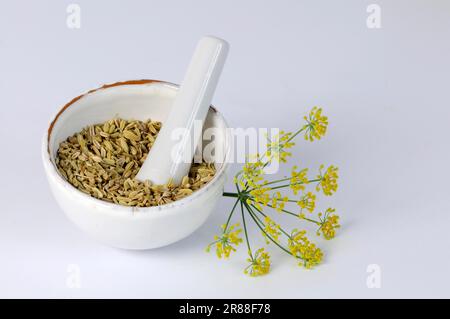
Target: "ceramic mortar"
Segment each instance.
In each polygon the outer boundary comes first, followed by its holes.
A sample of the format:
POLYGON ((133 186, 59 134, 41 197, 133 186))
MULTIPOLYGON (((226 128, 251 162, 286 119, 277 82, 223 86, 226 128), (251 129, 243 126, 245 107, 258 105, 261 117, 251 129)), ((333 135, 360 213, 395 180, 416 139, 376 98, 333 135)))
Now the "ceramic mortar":
MULTIPOLYGON (((165 205, 150 207, 129 207, 111 203, 94 198, 78 190, 62 177, 56 167, 55 160, 59 144, 70 136, 89 125, 101 123, 116 117, 127 119, 145 120, 150 119, 164 123, 178 89, 178 85, 156 80, 137 80, 105 85, 75 98, 64 106, 55 116, 43 138, 42 145, 42 158, 50 188, 57 202, 69 219, 82 230, 96 239, 111 246, 126 249, 149 249, 165 246, 187 237, 202 225, 213 211, 223 192, 231 141, 225 119, 215 108, 211 106, 203 129, 215 128, 215 148, 221 150, 217 153, 225 154, 223 158, 204 158, 214 162, 216 167, 216 174, 210 182, 189 196, 165 205)), ((210 142, 205 140, 204 145, 210 142)))

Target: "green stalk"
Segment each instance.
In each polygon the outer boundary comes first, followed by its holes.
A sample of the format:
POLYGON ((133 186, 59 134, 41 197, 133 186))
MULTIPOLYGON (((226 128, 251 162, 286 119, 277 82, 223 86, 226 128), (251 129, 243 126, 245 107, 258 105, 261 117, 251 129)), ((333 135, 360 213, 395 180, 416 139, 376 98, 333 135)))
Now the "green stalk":
POLYGON ((288 187, 294 185, 308 184, 318 182, 322 180, 322 178, 317 179, 309 180, 305 183, 304 182, 290 183, 288 184, 277 186, 270 189, 273 190, 288 187))
MULTIPOLYGON (((295 132, 284 144, 289 143, 291 141, 300 133, 306 128, 304 127, 295 132)), ((269 158, 265 164, 264 162, 263 168, 264 168, 271 162, 272 158, 269 158)), ((281 145, 278 150, 278 154, 279 153, 284 149, 283 145, 281 145)), ((269 140, 270 142, 270 139, 269 140)))
POLYGON ((247 244, 248 250, 248 252, 252 260, 253 260, 253 257, 250 245, 247 231, 245 218, 244 213, 243 205, 242 201, 240 201, 241 209, 242 218, 243 222, 245 236, 247 244))
MULTIPOLYGON (((251 207, 252 207, 257 211, 263 216, 266 217, 266 214, 265 214, 259 209, 254 205, 252 203, 251 207)), ((280 229, 282 233, 284 233, 289 239, 290 237, 290 236, 284 229, 280 227, 279 229, 280 229)))
MULTIPOLYGON (((304 217, 300 217, 303 219, 316 224, 318 225, 322 224, 320 222, 315 220, 304 217)), ((287 210, 283 209, 280 210, 283 212, 289 214, 296 217, 300 218, 299 214, 296 214, 287 210)), ((269 204, 267 206, 271 208, 276 210, 277 209, 269 204)))
POLYGON ((223 194, 222 195, 226 197, 235 197, 233 198, 239 197, 239 194, 238 193, 228 192, 223 192, 223 194))
POLYGON ((292 255, 291 252, 282 246, 271 237, 262 227, 259 223, 262 223, 256 215, 254 215, 254 214, 249 206, 245 203, 245 205, 248 211, 250 216, 261 231, 265 233, 268 238, 276 245, 281 249, 290 255, 292 255))
POLYGON ((315 220, 304 217, 300 217, 305 220, 316 224, 317 225, 321 225, 321 223, 315 220))
POLYGON ((265 184, 264 183, 264 187, 265 185, 269 185, 281 182, 286 181, 291 179, 291 177, 286 177, 288 178, 285 178, 277 180, 272 181, 265 184))
POLYGON ((239 201, 239 198, 235 203, 228 217, 225 227, 223 231, 223 233, 225 233, 227 229, 232 216, 239 201))

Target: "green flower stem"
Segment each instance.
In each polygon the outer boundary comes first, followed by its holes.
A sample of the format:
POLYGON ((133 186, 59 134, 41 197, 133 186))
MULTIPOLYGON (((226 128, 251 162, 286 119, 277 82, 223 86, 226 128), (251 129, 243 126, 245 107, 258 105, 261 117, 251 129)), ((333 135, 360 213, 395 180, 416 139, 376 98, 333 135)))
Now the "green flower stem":
POLYGON ((241 201, 240 200, 241 212, 243 222, 245 237, 246 237, 246 241, 248 249, 248 253, 253 262, 253 260, 254 260, 251 249, 249 240, 247 231, 246 222, 244 214, 243 202, 241 201))
MULTIPOLYGON (((303 260, 304 262, 304 259, 300 256, 293 255, 291 252, 279 244, 268 235, 262 228, 255 219, 255 218, 261 223, 262 223, 258 217, 253 213, 252 212, 250 208, 248 208, 251 216, 257 225, 267 236, 271 241, 284 251, 290 255, 297 259, 303 260)), ((287 234, 283 231, 287 236, 290 240, 291 238, 291 236, 287 234)), ((280 228, 281 230, 281 227, 280 228)))
MULTIPOLYGON (((321 225, 321 222, 311 219, 304 217, 300 217, 300 215, 289 211, 284 209, 281 209, 282 212, 286 213, 291 215, 305 220, 316 224, 319 225, 321 225)), ((277 209, 269 204, 266 206, 276 210, 277 209)), ((256 210, 256 207, 255 208, 256 210)))
POLYGON ((322 178, 318 178, 318 179, 309 180, 305 183, 301 182, 295 183, 292 184, 292 183, 287 184, 273 187, 270 189, 273 190, 288 187, 294 185, 308 184, 318 182, 322 180, 322 178))
POLYGON ((277 180, 272 181, 265 184, 264 185, 264 186, 273 184, 289 180, 292 178, 290 177, 286 177, 288 178, 285 178, 277 180))
MULTIPOLYGON (((279 147, 278 152, 280 152, 284 149, 284 145, 288 143, 294 139, 297 135, 304 131, 307 127, 307 124, 300 129, 295 132, 286 142, 279 147)), ((266 138, 270 141, 268 142, 271 142, 270 138, 266 138)), ((269 149, 271 149, 270 147, 269 149)))
MULTIPOLYGON (((299 134, 306 129, 307 126, 305 125, 300 129, 295 132, 285 143, 280 145, 277 151, 278 155, 279 154, 283 151, 285 145, 291 141, 299 134)), ((265 168, 272 160, 272 158, 270 158, 264 163, 263 168, 265 168)), ((268 150, 271 150, 272 148, 273 147, 269 147, 268 150)), ((262 157, 260 160, 262 160, 263 156, 262 157)), ((269 139, 268 139, 269 141, 271 140, 269 139)))
MULTIPOLYGON (((285 181, 292 179, 292 177, 288 177, 281 179, 272 181, 265 184, 264 185, 264 186, 267 185, 273 184, 285 181)), ((320 181, 322 178, 314 180, 312 180, 308 181, 308 183, 314 182, 316 181, 320 181)))
MULTIPOLYGON (((266 217, 266 214, 265 214, 259 209, 254 205, 252 204, 251 206, 263 216, 266 217)), ((291 237, 282 227, 281 229, 281 225, 279 228, 281 231, 282 232, 290 239, 291 237)))
MULTIPOLYGON (((291 183, 283 185, 272 187, 269 189, 271 190, 288 187, 292 185, 296 185, 307 184, 318 182, 322 180, 322 178, 318 178, 318 179, 309 180, 305 183, 303 182, 291 183)), ((267 185, 273 184, 285 181, 292 179, 290 177, 288 178, 282 179, 266 183, 267 184, 262 184, 263 187, 267 185)), ((249 190, 247 191, 249 192, 255 189, 253 188, 249 190)))
POLYGON ((292 255, 292 253, 276 241, 264 230, 260 224, 261 223, 262 225, 262 221, 256 216, 248 205, 249 204, 244 203, 249 213, 249 214, 254 221, 255 223, 261 231, 265 233, 267 237, 268 238, 276 245, 281 249, 290 255, 292 255))
MULTIPOLYGON (((288 143, 293 140, 296 136, 302 132, 307 129, 307 124, 300 129, 295 132, 286 142, 279 147, 278 152, 279 153, 284 149, 284 145, 287 143, 288 143)), ((263 165, 263 170, 272 160, 272 158, 269 158, 263 165)), ((243 171, 239 171, 235 176, 237 178, 242 172, 243 171)), ((264 156, 262 154, 261 157, 259 160, 262 160, 264 156)), ((270 138, 267 139, 271 142, 270 138)), ((247 182, 245 185, 246 185, 247 188, 247 182)), ((288 178, 289 179, 284 179, 286 180, 290 179, 288 178)), ((269 149, 271 149, 270 147, 269 149)))
POLYGON ((236 198, 240 196, 239 195, 238 193, 230 192, 223 192, 223 196, 228 197, 232 197, 236 198))
POLYGON ((298 130, 288 139, 286 143, 288 143, 292 140, 299 134, 306 129, 307 126, 303 126, 302 128, 298 130))
POLYGON ((225 227, 223 231, 223 233, 225 233, 227 229, 232 216, 239 201, 239 199, 237 199, 228 217, 225 227))
POLYGON ((311 219, 304 217, 302 217, 300 218, 310 222, 315 223, 317 225, 321 225, 321 222, 311 219))

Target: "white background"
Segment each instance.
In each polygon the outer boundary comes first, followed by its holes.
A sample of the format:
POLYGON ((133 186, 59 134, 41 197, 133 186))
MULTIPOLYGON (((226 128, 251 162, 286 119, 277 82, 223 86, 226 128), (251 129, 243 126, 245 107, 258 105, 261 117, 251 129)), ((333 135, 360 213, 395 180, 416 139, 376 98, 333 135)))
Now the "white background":
MULTIPOLYGON (((76 1, 81 7, 81 30, 67 29, 66 22, 68 1, 10 1, 0 0, 0 168, 0 297, 234 297, 239 298, 376 297, 449 297, 450 241, 450 144, 450 91, 449 87, 450 55, 450 1, 293 1, 86 1, 76 1), (323 205, 334 205, 342 217, 342 229, 334 241, 318 241, 326 254, 325 263, 310 272, 298 267, 293 259, 270 246, 274 268, 268 276, 248 279, 241 271, 246 264, 244 247, 227 262, 204 252, 204 247, 218 230, 232 202, 225 198, 205 225, 189 238, 165 248, 142 252, 123 251, 104 246, 90 239, 67 220, 50 194, 40 159, 41 138, 51 118, 59 108, 73 97, 102 84, 123 80, 149 78, 180 82, 198 39, 204 34, 212 34, 230 41, 231 50, 214 102, 233 127, 277 127, 293 130, 300 125, 303 115, 314 105, 322 106, 330 119, 329 135, 317 144, 300 143, 293 162, 316 169, 321 162, 340 166, 340 190, 323 205), (381 6, 382 29, 367 29, 367 6, 373 2, 381 6), (369 264, 378 264, 381 270, 381 289, 369 289, 366 284, 369 264), (66 284, 69 264, 76 264, 81 272, 81 289, 72 289, 66 284)), ((231 178, 225 189, 232 190, 231 178)))

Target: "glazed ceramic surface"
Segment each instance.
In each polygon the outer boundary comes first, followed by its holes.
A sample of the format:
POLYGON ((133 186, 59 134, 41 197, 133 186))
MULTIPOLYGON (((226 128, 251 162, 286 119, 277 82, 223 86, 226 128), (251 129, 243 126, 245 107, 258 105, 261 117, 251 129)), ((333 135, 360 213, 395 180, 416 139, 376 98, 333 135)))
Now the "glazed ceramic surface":
POLYGON ((177 184, 181 183, 183 177, 188 174, 193 158, 192 150, 196 148, 200 135, 196 136, 197 127, 202 127, 207 115, 227 56, 229 45, 223 40, 209 35, 201 38, 197 46, 177 95, 172 104, 172 109, 147 157, 136 176, 136 180, 150 180, 157 184, 165 184, 170 180, 177 184), (173 138, 173 134, 180 128, 184 128, 184 137, 180 139, 173 138))
MULTIPOLYGON (((210 157, 205 159, 214 161, 217 171, 213 180, 199 190, 182 199, 166 205, 144 208, 122 206, 99 200, 81 192, 71 185, 59 174, 55 164, 55 157, 59 144, 71 135, 88 125, 104 122, 115 117, 143 120, 150 118, 164 123, 178 89, 176 85, 161 81, 143 80, 117 83, 94 90, 72 100, 58 113, 44 136, 42 144, 42 158, 47 178, 56 201, 70 220, 88 234, 102 242, 115 247, 127 249, 148 249, 164 246, 185 238, 202 225, 214 209, 222 194, 224 185, 231 140, 227 130, 227 125, 223 117, 211 106, 203 129, 214 128, 215 146, 221 158, 210 157)), ((211 142, 204 140, 204 146, 211 142)))

